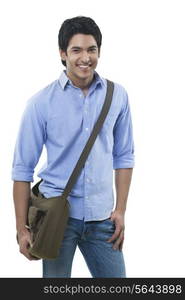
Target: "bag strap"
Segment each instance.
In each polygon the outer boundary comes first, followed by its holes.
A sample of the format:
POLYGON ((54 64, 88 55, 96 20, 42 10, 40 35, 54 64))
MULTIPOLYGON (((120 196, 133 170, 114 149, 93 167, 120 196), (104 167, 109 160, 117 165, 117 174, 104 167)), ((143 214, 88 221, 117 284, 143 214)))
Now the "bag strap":
MULTIPOLYGON (((100 114, 98 119, 95 124, 91 134, 87 142, 73 171, 70 177, 62 194, 62 197, 67 198, 72 188, 76 181, 81 170, 84 165, 87 158, 90 152, 98 134, 99 133, 101 128, 108 113, 112 100, 113 93, 114 89, 114 84, 111 80, 107 80, 107 90, 105 100, 100 114)), ((42 179, 32 188, 32 192, 37 195, 38 195, 38 187, 39 185, 42 181, 42 179)))

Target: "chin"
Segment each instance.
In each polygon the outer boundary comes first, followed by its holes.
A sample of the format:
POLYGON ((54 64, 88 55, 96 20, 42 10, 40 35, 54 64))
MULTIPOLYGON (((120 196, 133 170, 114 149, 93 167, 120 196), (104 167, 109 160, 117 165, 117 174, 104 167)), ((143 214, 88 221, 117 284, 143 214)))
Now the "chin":
POLYGON ((83 73, 80 72, 76 75, 79 77, 85 79, 90 78, 88 77, 92 76, 93 73, 94 75, 94 70, 90 70, 89 72, 83 74, 83 73))

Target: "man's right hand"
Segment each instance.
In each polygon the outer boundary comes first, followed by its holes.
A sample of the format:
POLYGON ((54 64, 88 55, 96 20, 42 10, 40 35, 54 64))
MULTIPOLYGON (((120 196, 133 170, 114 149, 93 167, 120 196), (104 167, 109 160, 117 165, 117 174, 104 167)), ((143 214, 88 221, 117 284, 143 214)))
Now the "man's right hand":
POLYGON ((29 248, 31 245, 31 235, 29 231, 25 227, 24 229, 17 233, 17 237, 19 245, 19 249, 20 253, 24 255, 27 259, 32 260, 37 260, 37 259, 30 255, 29 252, 29 248))

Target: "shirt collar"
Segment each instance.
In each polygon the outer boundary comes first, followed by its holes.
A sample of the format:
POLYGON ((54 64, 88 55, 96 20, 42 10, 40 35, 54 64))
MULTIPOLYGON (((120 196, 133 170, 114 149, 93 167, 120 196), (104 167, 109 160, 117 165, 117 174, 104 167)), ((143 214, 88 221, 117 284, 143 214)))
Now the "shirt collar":
MULTIPOLYGON (((73 84, 69 78, 67 77, 66 70, 64 70, 61 74, 59 78, 59 82, 63 90, 64 90, 67 84, 69 84, 73 85, 73 84)), ((94 71, 95 78, 94 83, 93 83, 95 87, 99 84, 100 84, 102 85, 100 86, 105 85, 105 83, 103 79, 103 77, 102 79, 96 71, 94 71)))

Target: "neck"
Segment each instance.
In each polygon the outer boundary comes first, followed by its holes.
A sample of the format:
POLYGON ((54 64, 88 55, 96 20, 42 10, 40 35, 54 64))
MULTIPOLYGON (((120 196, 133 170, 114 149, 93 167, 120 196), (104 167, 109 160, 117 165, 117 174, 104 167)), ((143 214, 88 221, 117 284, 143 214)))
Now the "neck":
POLYGON ((86 79, 75 78, 74 76, 66 71, 66 73, 68 77, 72 82, 75 86, 81 89, 85 92, 87 92, 89 87, 91 84, 93 80, 94 76, 94 74, 92 74, 92 76, 86 79))

